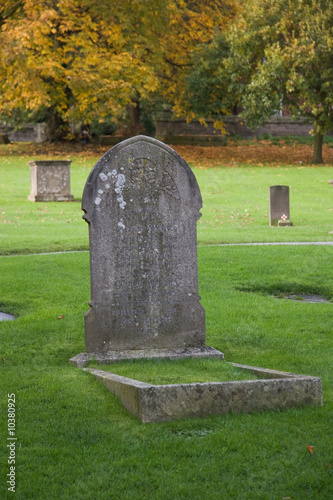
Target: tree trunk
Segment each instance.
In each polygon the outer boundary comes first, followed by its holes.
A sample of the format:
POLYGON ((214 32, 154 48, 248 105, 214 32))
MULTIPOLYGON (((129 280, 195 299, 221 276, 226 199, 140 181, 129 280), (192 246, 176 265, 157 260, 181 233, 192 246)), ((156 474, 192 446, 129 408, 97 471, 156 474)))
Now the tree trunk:
POLYGON ((48 111, 47 119, 46 138, 46 142, 54 142, 63 140, 68 134, 70 132, 70 128, 68 123, 66 123, 56 110, 52 106, 48 111))
POLYGON ((141 116, 141 112, 139 98, 138 98, 133 101, 133 104, 129 107, 128 111, 130 119, 130 122, 128 126, 128 132, 133 135, 137 134, 142 133, 144 132, 144 128, 140 120, 141 116))
POLYGON ((320 133, 316 133, 314 137, 314 142, 313 163, 320 164, 320 163, 324 163, 323 160, 322 153, 323 139, 324 135, 320 133))

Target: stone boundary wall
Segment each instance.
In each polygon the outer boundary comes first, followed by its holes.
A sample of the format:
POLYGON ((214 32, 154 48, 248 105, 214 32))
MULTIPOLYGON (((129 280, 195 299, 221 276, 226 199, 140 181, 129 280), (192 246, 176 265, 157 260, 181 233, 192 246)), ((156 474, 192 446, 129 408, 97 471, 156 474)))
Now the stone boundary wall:
MULTIPOLYGON (((226 116, 224 120, 226 127, 227 134, 231 136, 239 135, 244 138, 258 137, 264 134, 269 134, 272 136, 302 136, 307 137, 312 127, 312 123, 306 123, 301 119, 297 120, 289 117, 274 117, 263 126, 258 128, 254 131, 248 128, 243 120, 238 116, 226 116)), ((194 142, 197 142, 199 136, 210 141, 209 137, 216 137, 217 143, 219 136, 222 140, 221 131, 214 129, 214 124, 212 120, 206 120, 206 126, 197 121, 187 123, 186 119, 178 119, 164 118, 156 121, 156 129, 155 136, 162 139, 171 136, 175 137, 180 136, 193 136, 194 142)), ((6 134, 11 142, 33 142, 42 143, 46 138, 46 123, 28 123, 17 127, 0 124, 0 134, 6 134)), ((105 136, 101 136, 100 141, 102 145, 108 145, 113 146, 127 137, 105 136)), ((333 135, 333 131, 326 135, 333 135)))
POLYGON ((27 123, 21 125, 17 127, 1 124, 0 125, 0 134, 4 134, 8 136, 10 142, 35 142, 40 143, 44 141, 46 137, 46 123, 39 123, 35 124, 31 123, 27 123))
MULTIPOLYGON (((309 136, 309 133, 312 128, 312 124, 300 119, 298 120, 287 117, 274 117, 262 127, 258 127, 255 131, 250 130, 239 116, 228 116, 224 118, 227 134, 233 136, 238 135, 245 138, 249 138, 259 136, 265 134, 269 134, 273 136, 284 136, 288 135, 297 136, 309 136)), ((179 136, 197 136, 201 135, 208 136, 220 136, 221 132, 215 129, 212 120, 206 120, 206 126, 197 121, 193 121, 187 124, 186 119, 161 119, 156 122, 156 137, 179 136)))

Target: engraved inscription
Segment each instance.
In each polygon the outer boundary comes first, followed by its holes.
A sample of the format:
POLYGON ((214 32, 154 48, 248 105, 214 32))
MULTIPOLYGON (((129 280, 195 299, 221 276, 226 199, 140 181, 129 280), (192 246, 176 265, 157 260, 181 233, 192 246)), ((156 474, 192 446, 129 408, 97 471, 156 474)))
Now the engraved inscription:
POLYGON ((199 302, 197 272, 196 241, 196 225, 201 199, 195 179, 188 166, 171 149, 155 140, 141 137, 128 140, 114 148, 97 163, 88 179, 83 198, 84 217, 90 225, 91 279, 91 307, 86 316, 86 346, 90 351, 198 346, 205 345, 204 312, 199 302))

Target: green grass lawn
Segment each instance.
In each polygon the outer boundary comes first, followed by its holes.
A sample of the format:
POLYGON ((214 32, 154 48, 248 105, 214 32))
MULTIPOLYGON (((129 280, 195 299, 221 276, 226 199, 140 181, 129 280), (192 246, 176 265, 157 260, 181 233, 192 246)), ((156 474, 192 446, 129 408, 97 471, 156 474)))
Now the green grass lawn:
POLYGON ((328 182, 333 176, 333 167, 322 167, 310 168, 290 166, 278 167, 240 166, 235 168, 221 168, 193 169, 202 192, 203 202, 202 217, 199 221, 198 228, 198 244, 215 243, 308 241, 333 241, 333 234, 329 234, 333 229, 333 188, 328 182), (290 189, 290 216, 293 227, 269 227, 269 189, 270 185, 288 185, 290 189))
POLYGON ((89 162, 81 158, 74 159, 71 168, 71 192, 75 197, 75 202, 31 202, 27 198, 30 193, 30 172, 28 162, 29 158, 13 157, 0 157, 0 171, 1 177, 0 190, 0 212, 1 222, 0 245, 2 253, 27 253, 34 252, 88 249, 88 226, 82 219, 81 201, 84 185, 87 177, 95 162, 90 160, 89 162))
MULTIPOLYGON (((126 411, 118 400, 90 375, 68 364, 68 359, 85 349, 83 315, 88 308, 89 294, 89 253, 30 256, 7 256, 1 258, 4 309, 18 316, 15 321, 1 323, 1 407, 6 410, 7 394, 16 394, 17 476, 17 498, 49 498, 126 498, 189 498, 250 498, 331 498, 333 494, 333 450, 331 438, 333 407, 332 359, 333 303, 311 304, 276 298, 281 292, 316 293, 333 300, 332 247, 203 247, 199 249, 200 290, 207 320, 207 344, 224 351, 225 360, 322 377, 324 401, 323 407, 248 415, 231 415, 158 424, 142 424, 126 411), (305 445, 315 446, 315 454, 310 456, 305 445)), ((2 469, 1 498, 10 498, 5 486, 8 453, 4 445, 1 449, 2 469)), ((7 437, 7 421, 2 411, 1 435, 7 437)))
POLYGON ((183 359, 181 360, 141 360, 125 361, 114 364, 103 365, 95 362, 89 362, 88 367, 102 370, 126 377, 155 385, 194 383, 217 382, 256 379, 257 377, 252 373, 234 366, 226 361, 219 359, 183 359))
MULTIPOLYGON (((317 241, 333 241, 333 234, 329 234, 333 229, 333 187, 328 182, 333 176, 332 166, 310 167, 285 166, 275 167, 245 166, 240 165, 234 168, 227 167, 215 168, 193 168, 202 193, 203 203, 202 216, 198 224, 198 244, 254 242, 317 241), (281 228, 269 226, 269 186, 279 184, 290 185, 290 209, 293 226, 281 228)), ((0 222, 1 226, 0 239, 0 252, 5 254, 88 249, 88 225, 82 221, 81 199, 84 186, 88 175, 97 160, 92 158, 72 157, 71 172, 71 192, 77 201, 60 203, 32 202, 27 199, 30 192, 30 174, 27 157, 8 156, 0 158, 0 222)))
MULTIPOLYGON (((189 500, 214 499, 264 500, 288 498, 299 500, 333 499, 333 285, 333 246, 202 246, 198 248, 199 271, 199 290, 206 313, 207 344, 224 352, 227 361, 322 377, 324 407, 184 420, 159 424, 143 424, 125 410, 119 400, 89 374, 69 365, 69 359, 84 350, 84 316, 90 299, 88 252, 32 256, 25 253, 87 248, 88 225, 81 219, 80 203, 33 203, 26 200, 30 189, 28 159, 9 157, 7 163, 1 158, 1 211, 9 222, 1 225, 2 244, 1 271, 1 310, 16 315, 16 321, 1 322, 0 386, 1 394, 0 498, 37 499, 134 499, 189 500), (16 402, 16 494, 8 492, 7 395, 14 393, 16 402), (332 302, 315 304, 279 298, 286 293, 320 294, 332 302), (314 446, 314 454, 309 454, 307 446, 314 446)), ((240 166, 236 168, 195 169, 204 200, 202 223, 198 225, 200 244, 245 241, 326 241, 332 239, 332 188, 326 181, 333 177, 331 167, 322 167, 298 169, 294 167, 269 168, 240 166), (291 185, 291 228, 269 228, 268 221, 268 187, 278 183, 291 185), (231 218, 231 211, 247 218, 231 218)), ((75 158, 71 170, 72 194, 79 200, 87 176, 95 161, 75 158)), ((141 375, 139 363, 134 363, 127 375, 141 375)), ((208 372, 207 363, 197 364, 194 369, 208 372)), ((167 376, 170 361, 162 363, 167 376)), ((177 367, 179 378, 183 371, 177 367)))

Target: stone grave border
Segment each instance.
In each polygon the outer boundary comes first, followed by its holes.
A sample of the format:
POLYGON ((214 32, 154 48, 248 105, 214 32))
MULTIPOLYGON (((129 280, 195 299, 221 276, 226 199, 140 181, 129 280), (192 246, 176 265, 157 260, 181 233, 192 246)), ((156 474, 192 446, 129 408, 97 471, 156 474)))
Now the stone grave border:
POLYGON ((224 358, 224 354, 213 347, 205 346, 200 347, 177 348, 167 349, 151 349, 129 350, 110 351, 91 353, 81 353, 70 359, 70 364, 82 368, 87 365, 91 361, 95 361, 102 364, 108 364, 120 361, 138 359, 165 359, 208 358, 224 358))
POLYGON ((252 380, 162 385, 154 385, 132 379, 94 368, 83 368, 83 370, 90 373, 98 380, 102 381, 106 388, 120 398, 123 405, 126 409, 144 423, 161 422, 189 418, 197 418, 230 413, 247 413, 298 408, 306 406, 323 406, 321 378, 311 376, 301 375, 239 364, 235 363, 229 363, 233 366, 252 373, 262 378, 252 380))

